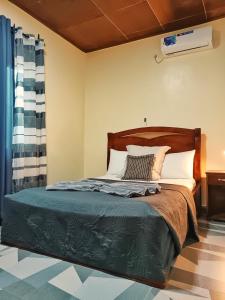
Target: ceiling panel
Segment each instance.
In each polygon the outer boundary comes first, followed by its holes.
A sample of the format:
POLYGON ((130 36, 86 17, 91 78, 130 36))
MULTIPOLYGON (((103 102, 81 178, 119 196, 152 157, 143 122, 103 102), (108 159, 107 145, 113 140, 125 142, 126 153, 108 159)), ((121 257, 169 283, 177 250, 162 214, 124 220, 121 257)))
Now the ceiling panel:
POLYGON ((85 51, 90 51, 110 46, 113 44, 126 42, 127 40, 114 26, 107 18, 103 16, 83 23, 78 26, 72 26, 67 28, 62 31, 62 34, 73 42, 73 43, 78 44, 81 49, 85 51))
POLYGON ((210 20, 220 18, 225 16, 225 0, 28 0, 9 0, 24 10, 82 50, 86 52, 92 51, 142 38, 183 28, 206 22, 210 20))
POLYGON ((15 0, 17 1, 12 1, 26 10, 29 10, 30 13, 38 19, 42 19, 42 22, 50 24, 56 28, 60 28, 67 27, 71 25, 76 25, 83 22, 102 16, 102 14, 93 2, 89 0, 31 0, 27 1, 23 0, 15 0))
POLYGON ((207 10, 219 9, 220 8, 225 6, 225 0, 204 0, 205 5, 207 10))
POLYGON ((177 20, 191 18, 189 17, 196 16, 200 15, 198 16, 204 15, 204 8, 202 0, 152 0, 148 0, 149 4, 150 5, 160 21, 161 21, 162 25, 164 25, 168 23, 176 22, 177 20))
POLYGON ((223 17, 225 16, 225 0, 204 0, 207 16, 210 20, 218 18, 223 17))
POLYGON ((206 18, 205 15, 205 13, 201 13, 203 14, 196 15, 181 19, 174 21, 170 23, 164 24, 164 29, 167 31, 172 31, 177 30, 181 28, 185 28, 188 27, 202 23, 204 23, 206 18))
POLYGON ((159 32, 161 28, 159 23, 157 19, 147 3, 148 2, 141 2, 141 3, 134 5, 128 7, 123 9, 117 10, 108 14, 111 20, 125 33, 127 37, 134 35, 135 33, 148 31, 150 33, 155 33, 155 31, 159 32))
POLYGON ((130 6, 135 5, 142 2, 145 2, 145 0, 92 0, 95 4, 107 13, 110 13, 116 10, 122 9, 130 6))

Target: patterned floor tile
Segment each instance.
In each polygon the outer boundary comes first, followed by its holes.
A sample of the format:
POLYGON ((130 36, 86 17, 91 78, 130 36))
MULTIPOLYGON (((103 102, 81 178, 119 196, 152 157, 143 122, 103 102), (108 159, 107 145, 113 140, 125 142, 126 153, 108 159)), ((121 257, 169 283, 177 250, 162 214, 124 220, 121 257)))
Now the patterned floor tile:
POLYGON ((133 281, 117 278, 110 278, 94 277, 90 276, 83 284, 81 288, 80 289, 76 291, 75 296, 80 299, 85 300, 91 299, 92 300, 98 300, 102 299, 107 300, 113 300, 117 297, 124 291, 133 284, 133 281))
POLYGON ((210 251, 216 253, 220 255, 222 254, 224 257, 225 251, 225 247, 221 246, 219 246, 203 242, 198 242, 200 243, 196 243, 190 246, 189 249, 191 248, 192 249, 197 249, 203 251, 210 251))
MULTIPOLYGON (((199 287, 206 289, 210 289, 218 291, 223 293, 224 289, 225 289, 224 282, 209 278, 207 275, 207 274, 204 276, 190 272, 176 268, 175 266, 172 271, 172 273, 171 278, 176 281, 180 281, 180 282, 199 287)), ((209 269, 207 273, 211 273, 209 269)))
POLYGON ((152 294, 152 290, 157 290, 152 288, 152 289, 148 286, 143 284, 135 283, 127 289, 120 295, 114 300, 129 300, 146 299, 144 300, 148 299, 146 298, 149 293, 149 297, 148 300, 150 300, 154 299, 155 295, 156 294, 152 294))
POLYGON ((7 291, 0 290, 0 299, 3 300, 19 300, 21 299, 17 297, 8 293, 7 291))
POLYGON ((18 278, 3 270, 1 270, 0 273, 0 288, 2 289, 9 286, 10 285, 20 280, 18 278))
POLYGON ((66 262, 60 261, 62 262, 57 263, 57 264, 50 267, 29 277, 24 280, 26 282, 32 286, 36 288, 39 288, 44 285, 53 278, 60 274, 69 267, 71 266, 71 264, 66 262))
POLYGON ((76 291, 82 287, 82 282, 79 277, 74 267, 72 265, 71 267, 67 269, 63 272, 49 281, 49 283, 58 288, 74 296, 76 295, 76 291))
POLYGON ((31 256, 32 253, 28 251, 24 250, 20 250, 19 248, 18 253, 18 261, 20 261, 27 257, 31 256))
POLYGON ((34 293, 36 289, 27 283, 23 281, 17 281, 17 282, 12 284, 4 289, 4 291, 8 292, 10 294, 19 298, 21 298, 30 293, 34 293))
POLYGON ((94 272, 95 272, 94 270, 89 268, 77 265, 74 265, 75 269, 76 269, 77 273, 79 276, 81 281, 83 282, 94 272))
POLYGON ((80 300, 80 299, 73 297, 69 294, 57 288, 56 288, 50 284, 47 283, 47 284, 42 287, 34 292, 32 292, 21 298, 23 300, 80 300))
POLYGON ((5 249, 9 247, 8 246, 2 245, 0 245, 0 252, 5 249))
POLYGON ((160 291, 152 298, 148 298, 151 297, 152 294, 150 293, 148 293, 144 299, 145 300, 153 300, 151 299, 158 300, 175 300, 171 298, 167 295, 161 291, 160 291))
POLYGON ((58 263, 60 261, 52 258, 42 257, 35 258, 37 257, 28 257, 26 258, 25 258, 19 262, 14 266, 9 268, 5 267, 4 269, 9 273, 20 279, 24 279, 51 266, 58 263))
POLYGON ((12 267, 18 263, 18 249, 8 247, 4 249, 0 252, 0 268, 6 270, 12 267))
POLYGON ((94 270, 93 270, 92 274, 89 276, 96 277, 111 278, 116 278, 116 277, 110 274, 105 273, 100 271, 94 270))
POLYGON ((192 285, 191 285, 177 281, 171 280, 169 280, 167 291, 173 290, 179 293, 184 293, 190 295, 192 295, 208 299, 209 298, 210 300, 210 293, 208 289, 206 289, 192 285))
POLYGON ((183 292, 179 292, 179 290, 173 290, 175 291, 170 290, 172 291, 160 291, 158 295, 154 298, 152 299, 157 300, 176 300, 211 300, 211 298, 203 298, 202 296, 198 296, 191 294, 186 294, 183 292))
POLYGON ((224 300, 225 298, 225 293, 221 293, 217 291, 213 290, 211 290, 209 291, 211 296, 211 300, 224 300))

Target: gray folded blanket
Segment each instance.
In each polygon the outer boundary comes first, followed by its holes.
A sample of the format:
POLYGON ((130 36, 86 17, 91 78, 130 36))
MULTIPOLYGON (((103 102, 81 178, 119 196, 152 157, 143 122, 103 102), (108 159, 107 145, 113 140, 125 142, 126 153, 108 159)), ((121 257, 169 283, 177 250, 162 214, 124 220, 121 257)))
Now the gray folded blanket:
POLYGON ((75 181, 62 181, 52 185, 48 185, 46 188, 47 191, 58 191, 56 190, 63 191, 88 191, 103 192, 109 194, 125 197, 129 197, 129 198, 133 197, 146 196, 158 193, 161 189, 160 185, 156 183, 128 182, 106 182, 98 180, 86 179, 85 180, 75 181))

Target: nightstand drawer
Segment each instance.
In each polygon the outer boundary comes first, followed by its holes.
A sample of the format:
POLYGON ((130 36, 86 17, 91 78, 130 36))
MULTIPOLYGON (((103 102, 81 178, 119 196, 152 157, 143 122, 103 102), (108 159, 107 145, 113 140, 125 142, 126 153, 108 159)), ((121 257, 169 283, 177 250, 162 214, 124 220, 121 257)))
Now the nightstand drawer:
POLYGON ((224 185, 225 187, 225 174, 223 173, 219 174, 208 174, 207 179, 208 185, 224 185))
POLYGON ((212 218, 212 219, 221 221, 225 219, 223 217, 225 213, 225 171, 208 171, 207 174, 208 197, 208 218, 212 218))

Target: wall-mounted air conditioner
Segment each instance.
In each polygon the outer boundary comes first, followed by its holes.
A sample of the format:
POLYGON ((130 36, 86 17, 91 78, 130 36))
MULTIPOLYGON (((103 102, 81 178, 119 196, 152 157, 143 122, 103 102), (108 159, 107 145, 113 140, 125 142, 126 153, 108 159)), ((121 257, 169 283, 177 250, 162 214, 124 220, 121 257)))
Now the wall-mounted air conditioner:
POLYGON ((187 53, 205 50, 214 48, 213 47, 213 31, 211 26, 207 26, 209 27, 198 28, 194 29, 186 30, 177 34, 165 37, 161 39, 161 50, 164 56, 165 57, 169 57, 186 54, 187 53))

